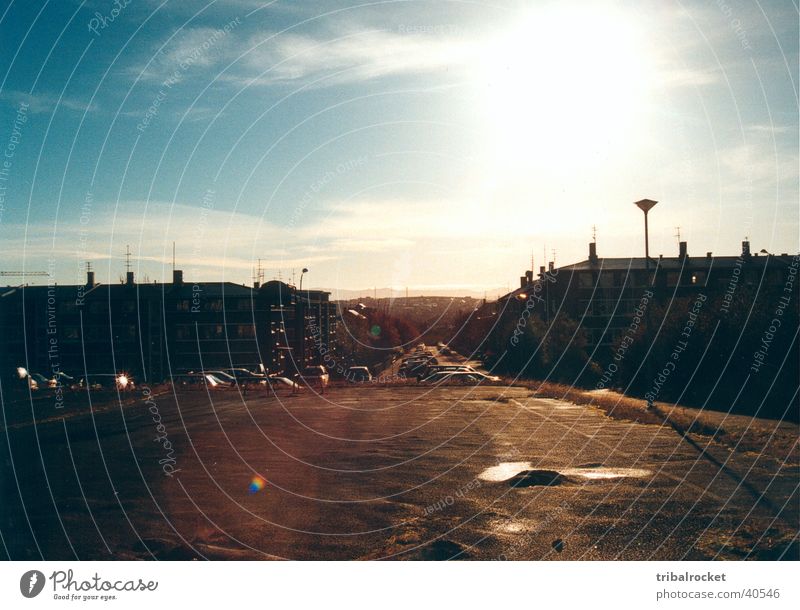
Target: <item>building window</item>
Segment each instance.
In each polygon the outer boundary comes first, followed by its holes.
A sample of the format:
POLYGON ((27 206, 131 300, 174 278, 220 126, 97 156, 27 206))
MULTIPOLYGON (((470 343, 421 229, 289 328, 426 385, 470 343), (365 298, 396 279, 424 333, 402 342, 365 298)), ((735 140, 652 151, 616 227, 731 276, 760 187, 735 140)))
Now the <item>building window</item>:
POLYGON ((702 286, 706 284, 706 272, 702 271, 696 271, 691 274, 690 280, 692 285, 702 286))
POLYGON ((608 310, 607 301, 598 299, 593 301, 593 314, 596 316, 604 316, 608 314, 608 310))
POLYGON ((136 325, 125 325, 117 329, 117 340, 135 340, 137 335, 136 329, 136 325))
POLYGON ((215 339, 224 338, 225 334, 225 329, 224 325, 218 324, 211 324, 207 325, 201 325, 201 338, 206 339, 215 339))
POLYGON ((206 311, 219 312, 223 311, 223 301, 220 299, 211 299, 206 302, 204 308, 206 311))
POLYGON ((670 286, 677 286, 679 282, 680 276, 680 272, 672 271, 667 273, 666 277, 667 285, 670 286))
POLYGON ((190 309, 190 301, 187 299, 181 299, 183 300, 178 300, 176 303, 176 311, 181 311, 188 312, 190 309))
POLYGON ((593 288, 593 278, 591 272, 584 272, 579 274, 578 275, 578 284, 579 288, 593 288))
POLYGON ((640 287, 644 287, 649 285, 649 279, 648 274, 645 270, 644 272, 631 272, 630 280, 631 286, 640 287))
POLYGON ((236 329, 238 338, 246 339, 255 337, 255 327, 252 325, 237 325, 236 329))
POLYGON ((69 340, 78 340, 80 337, 80 330, 78 326, 65 326, 63 331, 63 335, 64 339, 69 340))
POLYGON ((182 324, 175 326, 175 332, 176 340, 187 340, 191 339, 193 334, 192 332, 193 326, 191 325, 182 324))

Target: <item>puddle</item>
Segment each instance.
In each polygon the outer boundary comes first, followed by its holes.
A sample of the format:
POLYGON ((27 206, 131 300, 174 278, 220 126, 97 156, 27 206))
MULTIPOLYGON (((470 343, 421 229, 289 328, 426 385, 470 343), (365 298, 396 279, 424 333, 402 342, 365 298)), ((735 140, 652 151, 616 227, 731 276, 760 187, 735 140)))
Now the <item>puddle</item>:
POLYGON ((650 470, 631 468, 617 468, 595 467, 589 468, 576 468, 564 469, 560 471, 563 475, 570 476, 580 477, 593 480, 601 480, 623 478, 642 478, 650 476, 652 474, 650 470))
POLYGON ((485 481, 496 482, 506 481, 521 471, 531 469, 533 465, 529 462, 505 462, 493 467, 488 468, 481 473, 478 478, 485 481))
POLYGON ((521 533, 526 529, 524 525, 520 523, 514 522, 502 522, 493 526, 494 530, 506 533, 515 534, 521 533))
POLYGON ((514 487, 525 487, 535 485, 557 485, 569 481, 569 477, 578 477, 590 480, 605 480, 621 478, 642 478, 650 476, 652 472, 646 469, 603 467, 597 464, 585 464, 580 467, 555 470, 548 470, 534 469, 532 462, 505 462, 485 470, 477 477, 482 480, 492 482, 505 482, 514 487))

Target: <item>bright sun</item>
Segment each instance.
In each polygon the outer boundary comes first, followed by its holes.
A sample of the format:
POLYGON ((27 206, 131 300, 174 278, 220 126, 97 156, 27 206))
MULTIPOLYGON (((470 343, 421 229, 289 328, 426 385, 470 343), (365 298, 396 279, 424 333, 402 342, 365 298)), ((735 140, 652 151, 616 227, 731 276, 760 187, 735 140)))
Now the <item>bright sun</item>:
POLYGON ((490 43, 483 57, 480 81, 493 146, 492 155, 506 165, 527 167, 562 163, 567 156, 574 164, 585 163, 598 156, 605 157, 618 147, 631 145, 626 140, 632 130, 639 106, 646 91, 648 78, 646 46, 638 37, 635 25, 621 15, 584 8, 576 11, 555 7, 529 13, 513 27, 490 43))

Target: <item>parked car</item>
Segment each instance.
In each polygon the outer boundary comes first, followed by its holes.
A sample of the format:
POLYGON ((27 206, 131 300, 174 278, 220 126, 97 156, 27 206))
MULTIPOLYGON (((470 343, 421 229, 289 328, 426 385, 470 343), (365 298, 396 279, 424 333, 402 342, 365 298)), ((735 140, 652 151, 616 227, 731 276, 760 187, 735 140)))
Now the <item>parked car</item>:
POLYGON ((172 383, 174 387, 178 387, 186 389, 197 389, 220 390, 228 389, 232 386, 231 382, 223 380, 211 373, 185 373, 172 376, 172 383))
POLYGON ((30 389, 33 390, 45 389, 50 387, 49 380, 44 376, 38 373, 32 373, 28 372, 27 377, 30 389))
POLYGON ((49 386, 53 388, 57 387, 59 384, 63 387, 71 388, 77 384, 77 380, 73 377, 61 371, 57 371, 49 381, 49 386))
POLYGON ((372 382, 372 375, 367 366, 352 366, 348 368, 345 376, 348 381, 355 383, 372 382))
POLYGON ((404 359, 401 363, 401 367, 409 368, 421 365, 434 364, 439 364, 435 357, 423 356, 421 357, 411 357, 404 359))
POLYGON ((429 365, 426 370, 426 376, 439 372, 478 372, 473 367, 466 365, 429 365))
POLYGON ((329 385, 329 375, 325 366, 321 365, 307 366, 297 377, 309 385, 319 385, 322 391, 329 385))
POLYGON ((438 361, 434 358, 428 358, 420 360, 412 360, 404 362, 398 369, 398 374, 409 376, 416 376, 424 374, 429 366, 438 364, 438 361))
POLYGON ((213 376, 218 380, 224 383, 231 385, 235 385, 237 381, 236 377, 232 376, 232 375, 225 371, 219 370, 210 370, 208 371, 204 371, 205 374, 209 374, 213 376))
POLYGON ((18 391, 38 389, 31 384, 33 383, 28 374, 28 370, 23 367, 16 367, 16 374, 12 378, 14 382, 13 386, 14 390, 18 391))
POLYGON ((233 377, 238 381, 242 383, 251 383, 255 382, 257 383, 266 382, 266 375, 260 373, 256 373, 243 368, 232 368, 224 370, 227 374, 233 377))
POLYGON ((500 377, 488 375, 480 372, 463 372, 457 371, 451 372, 446 371, 434 373, 421 380, 421 383, 432 383, 436 384, 447 383, 459 383, 472 385, 483 383, 495 383, 501 381, 500 377))
POLYGON ((276 392, 281 389, 290 389, 293 391, 297 391, 302 389, 299 384, 284 376, 276 375, 270 375, 267 379, 267 383, 272 390, 276 392))
POLYGON ((78 383, 78 387, 83 388, 88 388, 94 390, 108 390, 115 389, 119 391, 127 391, 132 390, 135 386, 134 379, 127 373, 108 374, 102 373, 96 373, 83 376, 78 383))

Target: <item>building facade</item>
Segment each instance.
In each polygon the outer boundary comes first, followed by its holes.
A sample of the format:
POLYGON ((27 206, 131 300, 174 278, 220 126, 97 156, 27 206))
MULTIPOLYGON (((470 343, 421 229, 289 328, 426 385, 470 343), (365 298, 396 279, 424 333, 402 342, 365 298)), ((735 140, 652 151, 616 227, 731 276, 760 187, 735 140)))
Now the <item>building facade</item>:
POLYGON ((128 273, 125 283, 107 285, 95 283, 93 273, 89 271, 85 285, 18 286, 0 289, 0 337, 3 347, 0 357, 0 376, 6 380, 19 367, 50 377, 58 370, 77 378, 85 374, 128 372, 142 381, 157 382, 179 372, 242 367, 257 372, 292 374, 308 365, 321 363, 322 357, 315 344, 324 344, 329 351, 334 349, 336 310, 326 291, 305 291, 301 294, 294 286, 276 281, 250 287, 228 282, 184 282, 182 271, 174 270, 172 283, 136 284, 133 273, 128 273))
POLYGON ((547 269, 541 266, 537 277, 530 271, 520 278, 520 287, 500 298, 494 307, 497 312, 520 314, 526 307, 546 321, 560 314, 567 314, 585 330, 589 349, 599 355, 612 346, 629 330, 636 317, 654 304, 663 306, 680 299, 698 297, 720 302, 722 314, 732 300, 745 289, 767 294, 781 295, 789 282, 796 292, 798 285, 791 280, 797 269, 797 255, 751 254, 750 243, 744 240, 739 256, 715 256, 709 251, 703 256, 689 256, 687 242, 680 242, 677 257, 664 257, 607 258, 598 256, 595 243, 589 243, 589 255, 586 260, 557 268, 551 263, 547 269))

